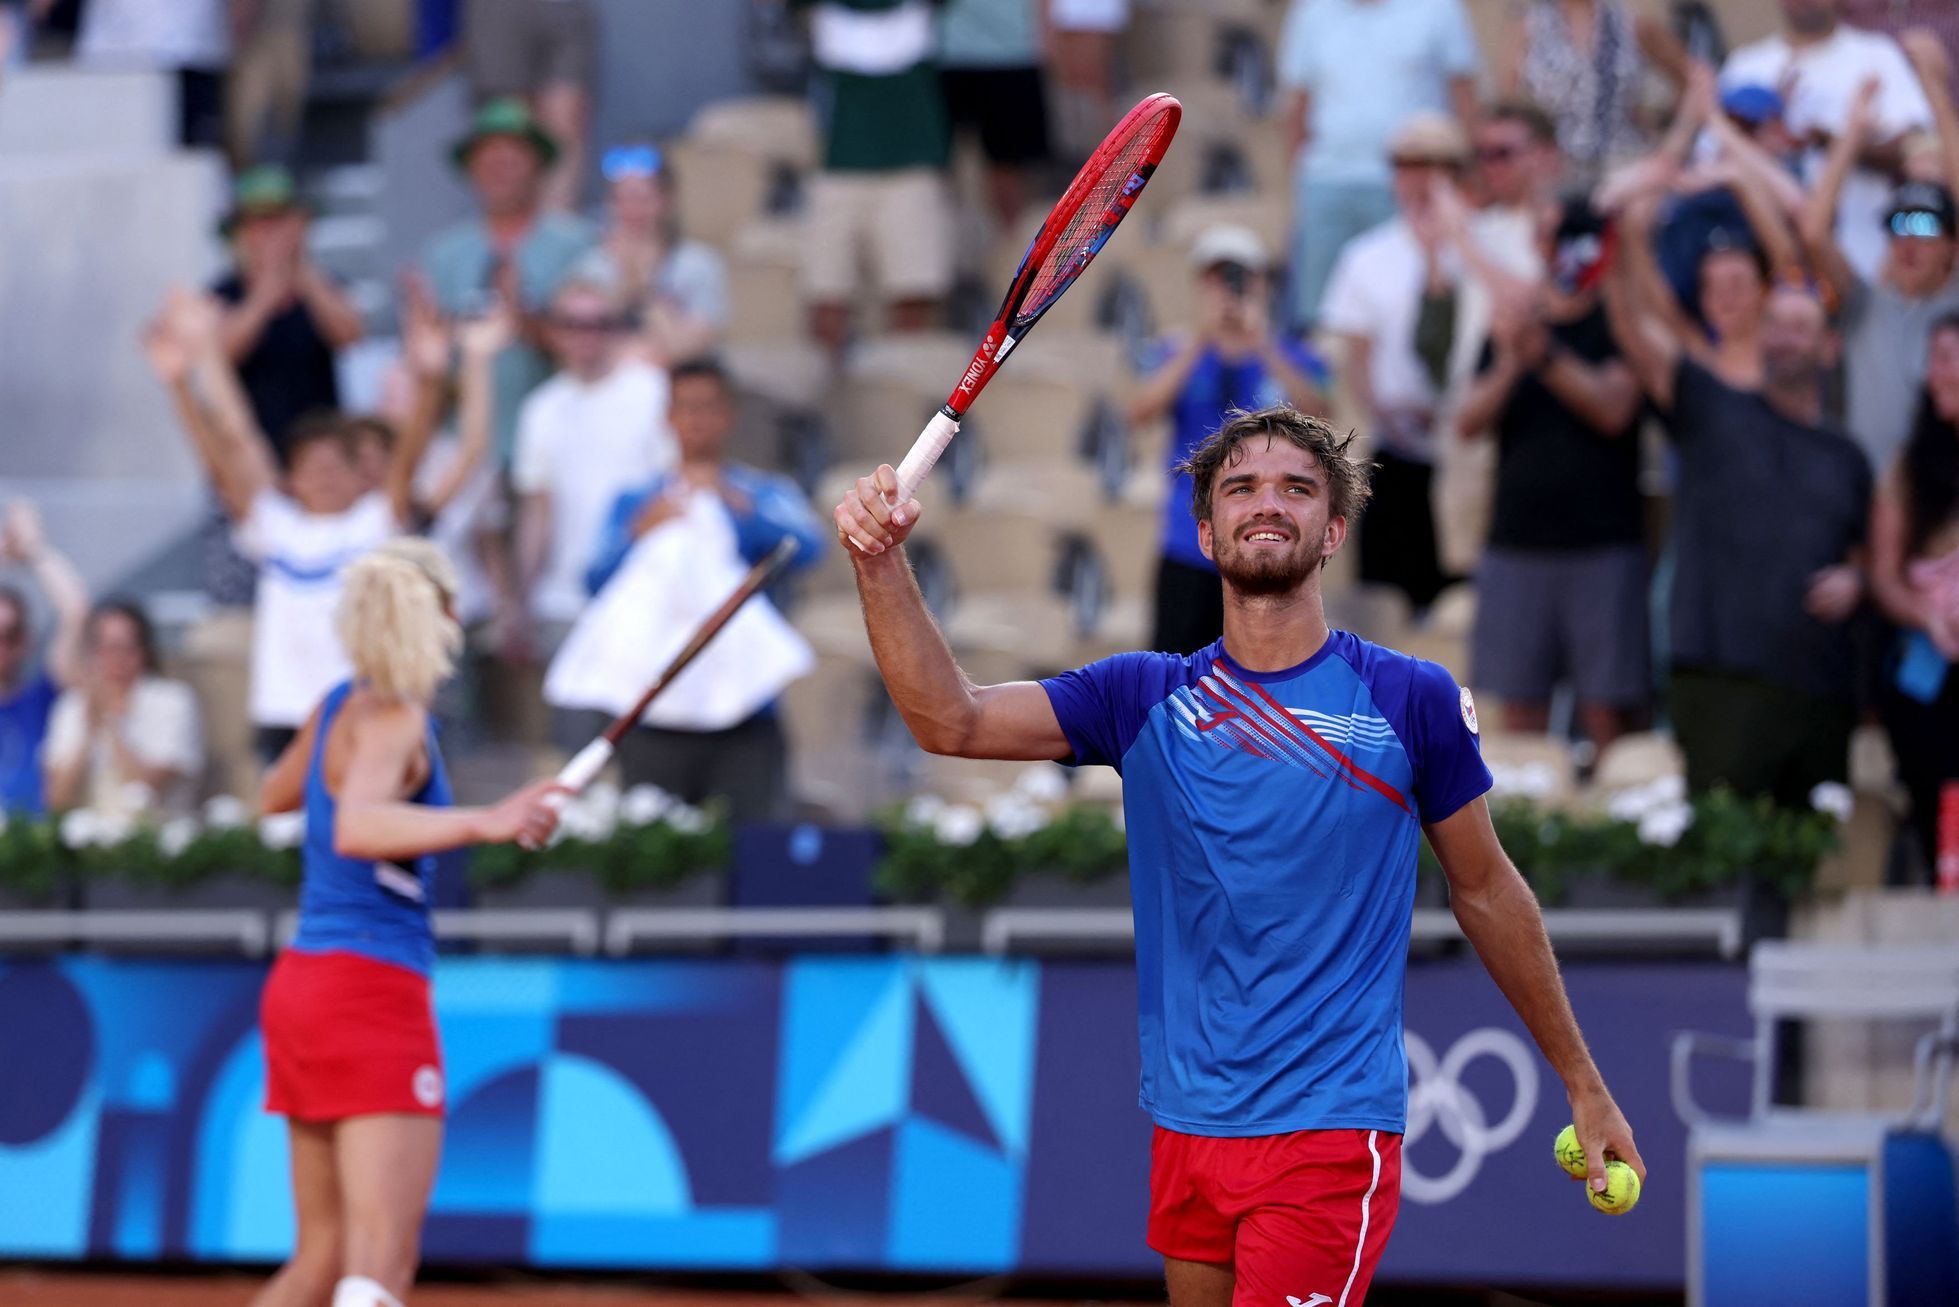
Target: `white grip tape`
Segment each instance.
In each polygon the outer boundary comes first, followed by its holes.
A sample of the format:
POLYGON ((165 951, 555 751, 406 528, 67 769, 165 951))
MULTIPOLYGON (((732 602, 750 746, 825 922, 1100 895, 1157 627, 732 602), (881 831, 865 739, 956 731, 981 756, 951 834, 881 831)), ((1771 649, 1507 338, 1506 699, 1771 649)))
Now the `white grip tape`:
MULTIPOLYGON (((557 780, 574 794, 590 783, 612 758, 615 749, 602 735, 591 742, 563 766, 557 780)), ((562 807, 565 797, 561 792, 549 796, 553 806, 562 807)))
POLYGON ((960 427, 958 421, 940 412, 934 414, 897 469, 898 499, 900 504, 912 498, 920 485, 939 459, 960 427))

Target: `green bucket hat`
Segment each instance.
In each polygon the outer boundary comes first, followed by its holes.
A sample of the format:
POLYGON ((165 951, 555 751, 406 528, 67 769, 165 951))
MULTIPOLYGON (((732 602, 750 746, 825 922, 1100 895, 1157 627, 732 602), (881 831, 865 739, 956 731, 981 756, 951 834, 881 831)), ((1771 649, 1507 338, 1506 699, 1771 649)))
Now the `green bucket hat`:
POLYGON ((229 237, 240 224, 251 219, 297 209, 304 210, 308 207, 300 200, 294 178, 287 168, 277 165, 258 165, 240 173, 234 181, 231 207, 219 225, 220 234, 229 237))
POLYGON ((499 136, 514 137, 529 145, 547 168, 555 162, 559 153, 558 143, 539 123, 529 107, 521 100, 507 97, 488 101, 476 111, 469 131, 452 148, 452 160, 458 168, 466 167, 470 155, 483 140, 499 136))

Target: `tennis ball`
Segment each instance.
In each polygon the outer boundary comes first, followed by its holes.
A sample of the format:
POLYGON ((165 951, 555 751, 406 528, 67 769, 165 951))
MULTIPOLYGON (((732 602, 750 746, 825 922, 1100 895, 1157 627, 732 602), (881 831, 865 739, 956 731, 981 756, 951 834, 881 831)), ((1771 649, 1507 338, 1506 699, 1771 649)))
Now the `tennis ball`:
POLYGON ((1587 1174, 1587 1164, 1585 1154, 1577 1139, 1574 1125, 1567 1125, 1557 1136, 1554 1147, 1556 1160, 1561 1168, 1571 1177, 1582 1178, 1587 1174))
POLYGON ((1587 1188, 1588 1198, 1592 1206, 1603 1213, 1615 1215, 1628 1213, 1637 1205, 1642 1187, 1636 1173, 1627 1163, 1611 1160, 1606 1163, 1607 1188, 1601 1193, 1587 1188))

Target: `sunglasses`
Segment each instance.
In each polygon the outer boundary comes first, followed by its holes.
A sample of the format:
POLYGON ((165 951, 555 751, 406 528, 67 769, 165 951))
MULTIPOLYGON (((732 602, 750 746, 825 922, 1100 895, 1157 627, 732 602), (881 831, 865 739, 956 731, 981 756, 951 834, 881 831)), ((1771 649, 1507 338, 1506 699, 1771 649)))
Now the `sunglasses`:
POLYGON ((1937 238, 1949 235, 1944 219, 1939 214, 1928 211, 1903 211, 1889 215, 1888 228, 1892 235, 1902 237, 1937 238))
POLYGON ((623 325, 620 319, 612 317, 587 317, 553 314, 547 320, 550 326, 559 330, 586 333, 608 333, 621 329, 623 325))
POLYGON ((608 181, 616 181, 629 177, 646 177, 659 175, 663 169, 663 156, 658 148, 651 146, 622 146, 609 149, 603 156, 601 165, 602 173, 608 181))

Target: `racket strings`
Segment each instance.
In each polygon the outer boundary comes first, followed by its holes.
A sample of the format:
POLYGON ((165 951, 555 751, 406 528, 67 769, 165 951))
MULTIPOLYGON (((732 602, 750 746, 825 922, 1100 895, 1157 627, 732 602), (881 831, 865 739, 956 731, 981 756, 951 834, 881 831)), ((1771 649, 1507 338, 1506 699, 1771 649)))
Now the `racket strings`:
POLYGON ((1160 139, 1170 127, 1171 115, 1166 111, 1144 120, 1117 146, 1069 215, 1064 228, 1032 280, 1023 302, 1022 316, 1036 315, 1055 299, 1084 268, 1128 208, 1118 203, 1131 179, 1156 152, 1160 139))

